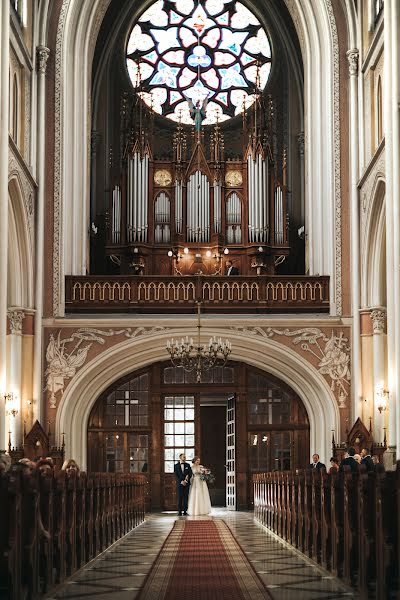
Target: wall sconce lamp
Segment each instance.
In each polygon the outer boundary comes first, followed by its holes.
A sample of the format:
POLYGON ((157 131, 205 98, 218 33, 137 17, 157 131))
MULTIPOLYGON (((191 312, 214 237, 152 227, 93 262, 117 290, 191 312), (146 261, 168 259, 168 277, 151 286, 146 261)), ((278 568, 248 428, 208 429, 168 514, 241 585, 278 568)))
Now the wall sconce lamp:
POLYGON ((385 389, 384 388, 383 384, 380 384, 376 389, 376 395, 378 399, 378 401, 377 408, 380 414, 384 411, 386 411, 388 407, 389 395, 389 391, 385 389))
POLYGON ((12 415, 15 418, 19 411, 17 405, 17 397, 11 392, 4 395, 6 411, 6 415, 8 416, 12 415))

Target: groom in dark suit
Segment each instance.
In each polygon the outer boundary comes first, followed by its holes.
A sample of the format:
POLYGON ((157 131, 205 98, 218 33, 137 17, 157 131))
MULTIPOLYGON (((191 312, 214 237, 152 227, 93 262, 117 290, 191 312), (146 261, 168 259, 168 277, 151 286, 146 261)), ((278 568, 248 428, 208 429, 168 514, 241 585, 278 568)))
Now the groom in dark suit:
POLYGON ((174 471, 176 478, 177 487, 178 509, 178 513, 180 517, 182 514, 187 515, 188 499, 189 496, 190 480, 192 476, 192 470, 190 466, 186 461, 186 457, 184 453, 179 454, 179 462, 175 464, 174 471))

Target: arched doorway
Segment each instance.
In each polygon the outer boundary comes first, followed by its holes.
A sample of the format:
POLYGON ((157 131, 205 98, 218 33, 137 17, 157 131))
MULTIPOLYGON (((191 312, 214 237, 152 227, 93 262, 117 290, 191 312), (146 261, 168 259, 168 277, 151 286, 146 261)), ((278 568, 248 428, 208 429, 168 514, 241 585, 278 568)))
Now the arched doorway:
POLYGON ((173 467, 180 452, 185 451, 189 460, 195 455, 200 455, 203 463, 212 469, 217 478, 211 493, 213 505, 225 505, 226 493, 227 434, 227 413, 228 399, 233 397, 235 409, 234 425, 235 429, 234 444, 236 487, 236 507, 247 508, 252 503, 251 476, 256 472, 276 469, 283 470, 305 467, 309 460, 309 421, 306 410, 300 398, 288 385, 268 373, 242 363, 231 363, 223 368, 217 367, 204 373, 200 384, 196 383, 194 374, 185 372, 166 363, 158 363, 133 373, 117 381, 99 397, 91 411, 88 424, 88 471, 143 472, 148 474, 151 490, 151 504, 153 508, 175 509, 175 486, 173 467))

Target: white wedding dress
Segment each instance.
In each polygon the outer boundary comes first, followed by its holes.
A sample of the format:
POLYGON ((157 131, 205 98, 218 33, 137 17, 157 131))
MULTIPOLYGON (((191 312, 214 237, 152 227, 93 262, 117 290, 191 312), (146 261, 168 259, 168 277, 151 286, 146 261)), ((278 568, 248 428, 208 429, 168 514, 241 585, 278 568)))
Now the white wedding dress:
POLYGON ((188 514, 192 516, 207 515, 211 513, 211 502, 207 482, 200 479, 201 470, 201 466, 196 467, 194 465, 192 468, 193 475, 190 487, 188 505, 188 514))

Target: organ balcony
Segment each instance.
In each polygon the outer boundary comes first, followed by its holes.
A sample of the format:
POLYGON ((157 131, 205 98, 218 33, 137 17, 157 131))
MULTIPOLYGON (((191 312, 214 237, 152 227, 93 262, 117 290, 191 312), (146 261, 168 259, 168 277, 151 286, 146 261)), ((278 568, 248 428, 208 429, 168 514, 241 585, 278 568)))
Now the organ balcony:
POLYGON ((150 314, 175 313, 194 313, 197 301, 202 303, 202 311, 212 313, 329 313, 329 276, 238 276, 232 277, 199 275, 191 276, 120 276, 66 276, 65 308, 67 313, 146 313, 150 314))

